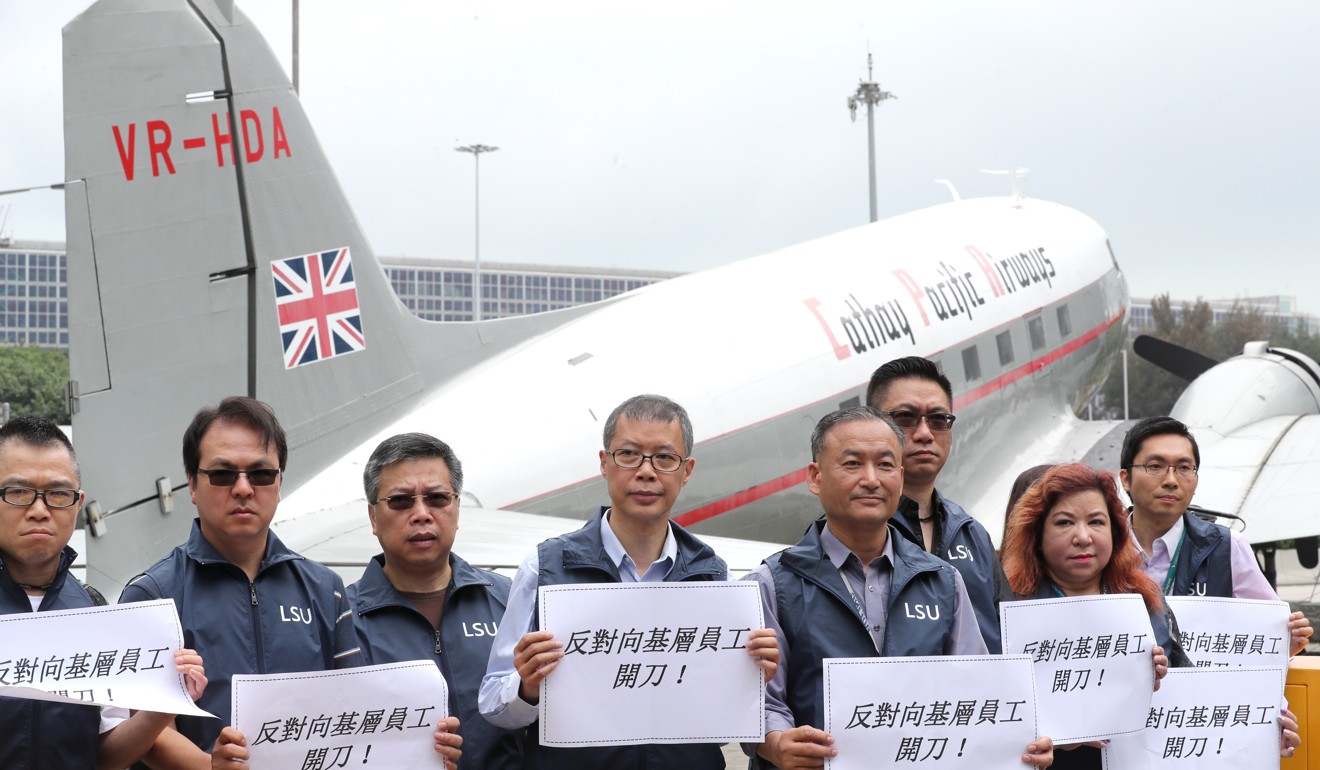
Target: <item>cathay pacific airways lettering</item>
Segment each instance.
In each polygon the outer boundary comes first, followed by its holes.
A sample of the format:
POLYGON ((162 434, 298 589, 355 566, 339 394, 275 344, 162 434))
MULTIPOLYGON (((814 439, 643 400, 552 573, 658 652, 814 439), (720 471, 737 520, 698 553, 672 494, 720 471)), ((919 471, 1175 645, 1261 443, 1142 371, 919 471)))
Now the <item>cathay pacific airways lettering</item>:
POLYGON ((882 303, 863 304, 854 293, 845 300, 845 305, 854 312, 849 315, 840 316, 840 322, 855 353, 864 353, 905 336, 915 344, 912 328, 900 304, 894 300, 886 300, 882 303))

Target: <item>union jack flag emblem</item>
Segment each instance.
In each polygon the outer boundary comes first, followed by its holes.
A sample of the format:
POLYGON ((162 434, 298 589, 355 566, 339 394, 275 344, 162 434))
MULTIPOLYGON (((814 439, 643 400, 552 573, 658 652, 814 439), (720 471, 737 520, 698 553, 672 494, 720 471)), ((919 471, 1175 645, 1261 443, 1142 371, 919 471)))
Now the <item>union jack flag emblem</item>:
POLYGON ((273 281, 285 365, 288 369, 364 349, 365 343, 354 275, 348 247, 271 262, 273 281))

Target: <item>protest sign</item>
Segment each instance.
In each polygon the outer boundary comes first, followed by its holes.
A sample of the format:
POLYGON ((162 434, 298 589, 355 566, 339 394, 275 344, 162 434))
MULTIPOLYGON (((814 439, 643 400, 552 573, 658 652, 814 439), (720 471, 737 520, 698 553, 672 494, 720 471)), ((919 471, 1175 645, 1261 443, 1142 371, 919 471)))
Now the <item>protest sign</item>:
POLYGON ((1246 666, 1288 668, 1290 635, 1288 628, 1290 609, 1286 602, 1210 597, 1167 596, 1166 600, 1177 620, 1183 649, 1197 667, 1246 666))
POLYGON ((761 741, 764 733, 764 686, 761 673, 744 649, 749 633, 763 626, 758 586, 747 582, 705 582, 701 583, 591 584, 541 587, 539 597, 541 626, 564 644, 564 658, 541 685, 540 738, 542 745, 571 746, 661 743, 761 741))
POLYGON ((438 767, 433 738, 436 724, 448 714, 447 683, 432 661, 413 661, 331 671, 264 675, 234 675, 232 682, 232 723, 246 736, 251 768, 298 768, 308 770, 366 766, 395 770, 438 767))
POLYGON ((1032 662, 1028 656, 940 657, 824 659, 825 730, 834 737, 838 756, 826 760, 827 770, 859 770, 911 763, 934 763, 943 770, 974 768, 978 770, 1018 770, 1023 767, 1021 758, 1028 744, 1038 737, 1032 662))
POLYGON ((174 661, 173 651, 183 647, 183 636, 175 605, 170 599, 128 604, 0 616, 0 695, 58 702, 82 703, 175 714, 213 716, 194 705, 174 661))
POLYGON ((1285 672, 1276 668, 1171 668, 1153 699, 1146 718, 1147 730, 1112 739, 1102 753, 1106 769, 1137 770, 1160 768, 1194 768, 1198 770, 1237 770, 1241 768, 1278 767, 1280 759, 1279 696, 1284 684, 1285 672))
POLYGON ((1034 663, 1040 731, 1060 744, 1091 741, 1142 730, 1155 681, 1152 660, 1153 632, 1148 612, 1140 594, 1124 594, 1005 602, 1000 607, 1004 654, 1030 656, 1034 663))

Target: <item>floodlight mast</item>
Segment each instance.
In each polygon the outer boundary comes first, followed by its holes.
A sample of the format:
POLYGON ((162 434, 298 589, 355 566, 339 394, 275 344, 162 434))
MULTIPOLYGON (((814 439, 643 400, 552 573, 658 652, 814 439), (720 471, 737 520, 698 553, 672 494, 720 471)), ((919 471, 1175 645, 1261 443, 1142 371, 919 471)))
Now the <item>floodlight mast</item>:
POLYGON ((867 135, 868 139, 870 222, 877 221, 877 202, 874 127, 874 107, 887 99, 897 99, 896 95, 881 89, 878 83, 873 80, 872 69, 872 55, 868 52, 868 75, 866 80, 860 81, 856 92, 848 98, 848 105, 853 122, 856 120, 856 113, 859 105, 865 104, 867 111, 867 135))
POLYGON ((468 153, 473 156, 475 164, 475 193, 474 197, 475 223, 473 288, 474 310, 473 321, 482 321, 482 306, 484 298, 481 284, 480 255, 479 179, 480 179, 479 167, 480 154, 497 151, 499 147, 477 144, 455 147, 456 151, 468 153))

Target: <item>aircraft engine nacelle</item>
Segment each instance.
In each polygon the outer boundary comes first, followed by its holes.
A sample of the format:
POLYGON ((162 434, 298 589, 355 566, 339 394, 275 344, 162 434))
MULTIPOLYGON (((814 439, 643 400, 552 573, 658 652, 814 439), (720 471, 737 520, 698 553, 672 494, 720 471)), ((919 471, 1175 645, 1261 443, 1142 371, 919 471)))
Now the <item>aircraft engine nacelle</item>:
POLYGON ((1268 348, 1265 342, 1250 342, 1244 348, 1244 353, 1209 369, 1190 384, 1173 407, 1171 415, 1187 424, 1209 429, 1223 437, 1268 418, 1290 415, 1320 414, 1320 366, 1303 354, 1283 348, 1268 348))

